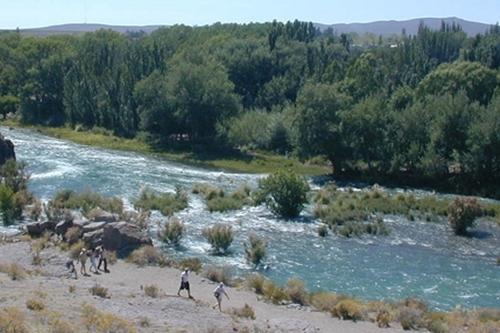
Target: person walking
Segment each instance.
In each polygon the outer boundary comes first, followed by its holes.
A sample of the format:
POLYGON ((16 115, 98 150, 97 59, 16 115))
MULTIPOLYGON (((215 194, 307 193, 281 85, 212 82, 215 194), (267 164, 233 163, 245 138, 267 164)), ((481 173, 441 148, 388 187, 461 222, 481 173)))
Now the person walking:
POLYGON ((187 290, 188 294, 188 296, 191 300, 193 298, 190 293, 189 274, 189 269, 187 268, 185 268, 183 272, 181 274, 181 282, 177 295, 180 296, 182 296, 180 294, 181 290, 187 290))
POLYGON ((109 273, 110 272, 107 267, 107 251, 102 247, 104 246, 100 246, 96 249, 98 249, 98 256, 99 260, 97 268, 98 268, 99 271, 101 268, 102 263, 103 265, 104 271, 105 273, 109 273))
POLYGON ((86 264, 87 260, 90 255, 89 251, 87 251, 84 247, 79 254, 78 258, 78 262, 79 260, 81 266, 80 269, 80 273, 84 276, 88 276, 86 269, 86 264))
POLYGON ((95 274, 99 274, 97 266, 98 252, 99 251, 95 248, 94 247, 91 251, 90 258, 91 265, 89 270, 95 274))
POLYGON ((72 276, 74 273, 74 278, 77 279, 78 279, 77 273, 75 265, 73 261, 73 259, 69 258, 68 259, 65 264, 66 267, 68 271, 68 278, 72 276))
POLYGON ((221 309, 222 295, 224 294, 227 298, 229 301, 230 299, 224 287, 224 283, 222 282, 221 281, 217 287, 216 287, 214 291, 214 295, 217 301, 217 303, 213 306, 214 310, 218 305, 219 311, 223 311, 221 309))

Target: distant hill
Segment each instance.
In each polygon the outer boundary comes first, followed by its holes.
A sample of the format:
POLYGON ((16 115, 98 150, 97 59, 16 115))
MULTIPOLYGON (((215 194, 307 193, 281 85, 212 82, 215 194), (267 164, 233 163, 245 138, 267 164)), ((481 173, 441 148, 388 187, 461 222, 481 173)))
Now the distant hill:
POLYGON ((38 35, 42 36, 46 35, 69 34, 83 34, 83 33, 96 31, 102 29, 109 29, 121 33, 134 32, 138 32, 143 31, 148 34, 163 26, 159 25, 135 26, 107 25, 105 24, 96 24, 91 23, 87 24, 67 24, 50 26, 46 27, 27 29, 21 29, 21 33, 28 35, 38 35))
POLYGON ((447 18, 422 18, 403 21, 380 21, 368 23, 333 24, 332 25, 322 24, 316 24, 318 28, 323 31, 331 27, 337 34, 346 33, 359 33, 357 34, 371 33, 378 35, 387 36, 395 34, 401 34, 404 28, 408 35, 415 35, 421 22, 432 29, 440 29, 442 20, 443 21, 450 24, 454 23, 459 24, 466 33, 471 36, 486 32, 491 25, 482 23, 469 21, 454 17, 447 18))
MULTIPOLYGON (((469 21, 454 17, 449 18, 420 18, 403 21, 380 21, 368 23, 330 24, 332 25, 316 23, 316 26, 322 31, 331 28, 338 34, 345 33, 356 33, 360 34, 369 33, 386 36, 396 34, 400 34, 404 28, 408 34, 415 35, 421 22, 433 29, 440 29, 442 21, 459 24, 467 34, 472 36, 486 31, 491 25, 482 23, 469 21)), ((134 26, 104 25, 106 24, 92 24, 68 24, 29 29, 21 29, 22 33, 28 35, 36 35, 73 34, 81 34, 102 29, 110 29, 122 33, 143 31, 148 34, 162 26, 160 25, 134 26)))

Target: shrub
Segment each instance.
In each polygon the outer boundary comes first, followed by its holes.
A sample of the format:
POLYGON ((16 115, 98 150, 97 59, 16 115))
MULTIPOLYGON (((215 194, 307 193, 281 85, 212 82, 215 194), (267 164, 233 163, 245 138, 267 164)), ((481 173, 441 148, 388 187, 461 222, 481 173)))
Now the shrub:
POLYGON ((4 225, 10 225, 14 223, 15 216, 14 211, 14 193, 11 188, 10 188, 4 184, 0 184, 0 212, 2 219, 4 225))
POLYGON ((339 301, 339 296, 335 294, 327 292, 317 292, 319 293, 314 293, 310 296, 311 302, 311 303, 314 307, 320 311, 326 312, 333 313, 334 309, 336 305, 340 300, 339 301))
POLYGON ((343 299, 335 306, 333 310, 332 315, 339 318, 343 320, 351 320, 355 321, 363 319, 362 310, 362 304, 352 299, 343 299))
POLYGON ((254 234, 250 234, 248 242, 244 243, 245 255, 247 262, 252 263, 256 268, 260 264, 265 257, 266 253, 267 242, 261 238, 254 234))
POLYGON ((82 233, 81 228, 77 227, 70 227, 66 232, 64 235, 64 240, 70 244, 74 244, 74 243, 78 242, 78 241, 82 235, 82 233))
POLYGON ((228 225, 220 224, 215 224, 214 226, 204 229, 202 233, 203 235, 211 245, 213 250, 217 254, 222 254, 227 253, 227 250, 231 244, 233 240, 233 234, 232 227, 228 225))
POLYGON ((29 333, 30 331, 27 327, 25 323, 25 318, 23 312, 16 308, 12 307, 5 307, 0 309, 0 332, 5 333, 29 333))
POLYGON ((169 244, 178 245, 184 233, 185 228, 183 223, 179 220, 175 218, 171 218, 165 225, 161 231, 159 231, 159 238, 163 241, 169 244))
POLYGON ((49 208, 63 210, 81 210, 86 215, 93 209, 99 208, 112 213, 122 214, 123 210, 123 204, 122 200, 116 197, 107 198, 97 193, 88 190, 80 193, 70 190, 62 190, 55 195, 53 199, 49 201, 48 206, 49 208))
POLYGON ((42 213, 43 209, 42 203, 39 199, 35 198, 33 198, 33 202, 31 206, 29 207, 27 207, 27 214, 30 219, 34 221, 37 221, 40 217, 42 213))
POLYGON ((269 280, 264 281, 263 289, 263 293, 264 297, 268 299, 274 303, 275 304, 279 304, 287 300, 287 295, 283 289, 279 286, 273 282, 269 280))
POLYGON ((69 255, 72 259, 77 260, 79 256, 80 253, 85 246, 85 243, 82 241, 84 240, 80 240, 70 246, 69 251, 69 255))
POLYGON ((323 224, 318 227, 318 235, 321 237, 326 237, 328 234, 328 229, 327 225, 323 224))
POLYGON ((153 298, 157 298, 159 294, 159 290, 157 286, 155 285, 144 286, 144 291, 145 295, 150 297, 153 298))
POLYGON ((123 213, 122 216, 123 219, 128 222, 136 225, 142 230, 146 230, 148 226, 149 220, 151 213, 149 210, 141 210, 138 212, 132 211, 128 211, 123 213))
POLYGON ((76 290, 76 286, 74 285, 69 285, 68 289, 69 293, 74 293, 76 290))
POLYGON ((135 201, 134 206, 136 209, 149 210, 157 210, 161 212, 164 216, 172 216, 176 212, 180 211, 188 207, 188 198, 186 193, 181 188, 177 188, 175 193, 156 193, 148 188, 143 188, 139 194, 139 198, 135 201))
POLYGON ((266 280, 262 275, 258 274, 250 274, 246 279, 246 285, 256 293, 259 294, 263 294, 264 290, 264 284, 266 280))
POLYGON ((82 309, 82 317, 83 323, 87 330, 91 332, 100 333, 108 333, 112 332, 127 333, 136 333, 137 331, 134 325, 130 322, 123 318, 117 316, 113 314, 99 311, 94 307, 90 305, 85 304, 82 309))
POLYGON ((186 258, 179 260, 181 261, 176 262, 176 266, 180 269, 183 269, 188 268, 190 271, 198 273, 202 270, 202 263, 200 259, 195 257, 191 258, 186 258))
POLYGON ((214 282, 222 282, 226 285, 230 286, 233 285, 233 273, 231 267, 227 266, 219 267, 211 266, 209 266, 205 268, 204 275, 206 277, 210 280, 214 282))
POLYGON ((92 295, 101 297, 102 298, 109 298, 108 291, 108 289, 104 287, 103 287, 96 283, 95 285, 90 288, 89 287, 89 291, 92 295))
POLYGON ((224 212, 238 210, 242 208, 245 205, 245 201, 231 196, 216 197, 207 201, 207 209, 211 212, 224 212))
POLYGON ((42 311, 44 308, 45 310, 45 304, 39 299, 31 298, 26 301, 26 306, 29 310, 36 311, 42 311))
POLYGON ((146 328, 151 326, 151 325, 150 321, 148 317, 141 317, 139 320, 139 326, 143 328, 146 328))
POLYGON ((12 280, 16 281, 23 280, 26 276, 26 272, 22 266, 16 263, 11 263, 7 265, 0 265, 0 272, 6 273, 11 279, 12 280))
POLYGON ((256 318, 254 309, 249 305, 246 302, 245 305, 241 308, 233 308, 232 313, 237 316, 243 318, 255 320, 256 318))
POLYGON ((78 331, 71 324, 63 319, 61 314, 53 312, 49 312, 51 313, 45 313, 45 314, 48 318, 48 322, 50 326, 50 333, 72 333, 78 331))
POLYGON ((402 328, 405 330, 413 330, 423 326, 422 317, 423 312, 418 309, 410 307, 404 307, 399 310, 398 316, 398 320, 401 324, 402 328))
POLYGON ((292 302, 297 304, 304 305, 308 304, 308 293, 305 286, 304 282, 296 278, 293 278, 288 280, 285 286, 284 290, 286 294, 288 299, 292 302))
POLYGON ((224 191, 221 188, 207 184, 197 184, 193 187, 192 192, 194 194, 201 194, 204 198, 204 199, 208 201, 213 199, 217 197, 224 197, 225 195, 224 191))
POLYGON ((382 310, 377 313, 376 320, 378 327, 382 328, 386 328, 390 327, 391 318, 390 313, 386 310, 382 310))
POLYGON ((472 226, 476 218, 482 216, 482 208, 475 198, 457 198, 449 205, 448 212, 448 220, 451 227, 456 235, 467 235, 467 228, 472 226))
POLYGON ((128 256, 127 261, 135 264, 140 267, 143 267, 147 265, 154 265, 165 266, 169 264, 165 256, 152 246, 147 245, 135 250, 128 256))
POLYGON ((309 186, 303 177, 297 175, 291 171, 287 171, 281 170, 259 181, 259 189, 256 195, 256 202, 265 202, 268 207, 276 214, 285 218, 293 218, 298 216, 302 210, 304 205, 307 201, 307 193, 309 190, 309 186))

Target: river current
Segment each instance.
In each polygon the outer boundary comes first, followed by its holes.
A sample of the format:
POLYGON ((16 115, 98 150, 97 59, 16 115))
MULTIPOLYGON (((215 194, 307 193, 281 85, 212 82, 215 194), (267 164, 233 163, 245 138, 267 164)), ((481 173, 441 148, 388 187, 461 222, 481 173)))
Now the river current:
MULTIPOLYGON (((291 276, 304 280, 310 290, 326 290, 349 294, 365 299, 384 299, 395 300, 407 297, 420 297, 434 309, 449 310, 458 305, 466 308, 483 307, 500 307, 500 266, 496 266, 496 259, 500 254, 500 226, 480 221, 476 228, 476 237, 466 238, 453 236, 445 224, 410 220, 397 216, 385 216, 384 220, 391 232, 389 236, 364 236, 360 238, 345 238, 329 234, 325 239, 317 236, 318 221, 312 217, 312 207, 307 207, 299 219, 292 221, 279 220, 264 206, 244 208, 240 211, 225 213, 209 213, 198 196, 189 193, 189 208, 176 214, 185 224, 187 233, 178 249, 165 248, 158 242, 170 255, 178 257, 198 256, 205 262, 220 265, 230 265, 238 274, 252 270, 245 262, 242 243, 252 231, 268 240, 268 270, 261 273, 283 284, 291 276), (220 222, 231 224, 236 235, 229 256, 211 256, 209 245, 201 235, 202 228, 220 222)), ((27 168, 31 175, 29 187, 34 194, 44 200, 49 200, 59 189, 72 189, 78 191, 89 189, 107 196, 120 196, 129 207, 144 185, 158 191, 174 191, 177 185, 189 189, 196 183, 208 183, 231 189, 245 183, 255 187, 260 176, 204 169, 133 153, 88 147, 49 137, 30 131, 0 127, 0 132, 14 142, 17 158, 27 163, 27 168)), ((156 235, 156 224, 165 220, 155 213, 150 230, 152 236, 156 235)), ((13 232, 12 228, 0 227, 0 232, 13 232)))

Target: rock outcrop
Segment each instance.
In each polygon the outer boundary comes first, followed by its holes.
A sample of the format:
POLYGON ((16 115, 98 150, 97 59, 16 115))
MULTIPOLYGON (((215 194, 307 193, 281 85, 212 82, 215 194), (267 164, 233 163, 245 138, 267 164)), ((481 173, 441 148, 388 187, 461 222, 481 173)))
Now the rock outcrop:
POLYGON ((112 251, 116 251, 121 255, 123 255, 145 245, 152 245, 152 241, 150 237, 136 225, 125 222, 112 222, 114 223, 109 223, 103 228, 102 243, 103 247, 112 251))
POLYGON ((57 223, 49 221, 46 221, 42 222, 38 222, 30 223, 25 225, 26 230, 31 237, 38 237, 42 235, 46 232, 52 232, 55 230, 56 224, 57 223))
POLYGON ((16 159, 15 153, 14 151, 14 147, 13 143, 9 139, 5 139, 1 133, 0 136, 0 166, 4 164, 7 160, 12 159, 16 159))

